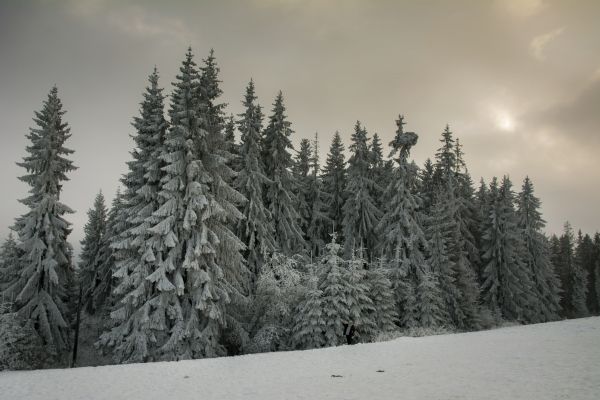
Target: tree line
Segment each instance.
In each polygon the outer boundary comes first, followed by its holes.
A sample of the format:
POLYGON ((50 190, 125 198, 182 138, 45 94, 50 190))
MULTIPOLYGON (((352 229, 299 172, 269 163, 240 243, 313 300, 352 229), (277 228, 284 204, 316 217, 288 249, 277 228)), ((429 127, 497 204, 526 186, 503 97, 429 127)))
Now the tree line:
POLYGON ((442 131, 439 150, 419 168, 409 155, 419 136, 405 129, 406 121, 401 114, 396 121, 395 136, 386 149, 377 133, 370 136, 365 126, 357 120, 347 153, 339 132, 334 134, 324 165, 319 159, 318 137, 302 139, 296 151, 291 144, 292 129, 281 92, 277 95, 267 118, 258 102, 253 81, 249 81, 242 99, 243 113, 227 116, 221 97, 219 70, 213 51, 198 66, 189 48, 173 84, 167 112, 157 69, 150 74, 138 114, 133 121, 135 145, 119 190, 109 208, 101 190, 90 208, 79 261, 75 264, 68 236, 72 229, 67 217, 73 211, 59 199, 63 185, 75 168, 66 143, 71 134, 56 87, 51 89, 29 132, 21 179, 29 186, 29 196, 21 200, 29 211, 18 217, 0 251, 0 288, 2 301, 0 354, 4 354, 4 369, 64 365, 70 356, 80 316, 100 334, 81 332, 92 340, 97 352, 118 363, 189 359, 258 352, 333 346, 343 343, 343 324, 354 324, 360 341, 374 341, 398 331, 468 331, 489 328, 506 321, 533 323, 598 314, 600 307, 600 234, 576 236, 568 222, 562 235, 548 238, 532 180, 526 177, 517 193, 508 175, 475 185, 466 166, 462 145, 448 126, 442 131))

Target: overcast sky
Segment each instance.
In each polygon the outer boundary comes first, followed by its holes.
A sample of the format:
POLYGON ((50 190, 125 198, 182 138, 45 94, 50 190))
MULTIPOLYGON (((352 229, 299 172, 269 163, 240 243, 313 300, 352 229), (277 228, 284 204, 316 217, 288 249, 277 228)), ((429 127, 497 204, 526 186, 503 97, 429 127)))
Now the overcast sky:
POLYGON ((548 232, 559 232, 565 219, 590 234, 600 229, 600 1, 499 0, 495 1, 259 0, 237 1, 115 1, 104 0, 22 1, 1 0, 0 9, 0 237, 5 237, 15 217, 26 210, 17 200, 26 196, 27 187, 16 178, 24 172, 14 164, 23 157, 28 128, 52 85, 57 84, 73 134, 67 146, 75 150, 74 159, 79 168, 65 185, 62 200, 74 209, 72 244, 81 240, 87 212, 99 188, 112 199, 132 146, 132 118, 136 115, 148 75, 156 64, 167 92, 189 44, 199 63, 213 46, 221 71, 222 86, 229 113, 240 113, 243 90, 251 77, 255 80, 259 101, 269 114, 277 90, 282 89, 294 131, 294 143, 319 131, 323 155, 327 150, 334 131, 340 130, 347 146, 356 119, 388 143, 393 137, 397 115, 404 113, 408 129, 417 132, 421 138, 411 154, 419 165, 436 151, 441 133, 447 122, 464 146, 468 167, 475 180, 509 174, 518 190, 525 175, 529 175, 542 201, 548 232))

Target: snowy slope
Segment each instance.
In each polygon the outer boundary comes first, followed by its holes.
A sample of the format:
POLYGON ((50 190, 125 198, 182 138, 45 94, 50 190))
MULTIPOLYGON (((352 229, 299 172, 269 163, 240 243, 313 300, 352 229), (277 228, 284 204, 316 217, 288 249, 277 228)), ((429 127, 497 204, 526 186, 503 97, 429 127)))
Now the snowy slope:
POLYGON ((349 346, 310 351, 275 353, 193 361, 82 368, 75 369, 0 373, 0 400, 96 399, 160 400, 209 399, 362 399, 533 399, 600 399, 600 317, 543 324, 504 328, 490 331, 419 338, 401 338, 390 342, 349 346))

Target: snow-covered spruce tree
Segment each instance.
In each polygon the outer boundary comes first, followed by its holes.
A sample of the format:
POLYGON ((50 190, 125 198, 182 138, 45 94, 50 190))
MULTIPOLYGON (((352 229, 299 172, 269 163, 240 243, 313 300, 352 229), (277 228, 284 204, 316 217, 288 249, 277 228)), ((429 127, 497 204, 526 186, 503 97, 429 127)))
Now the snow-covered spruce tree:
POLYGON ((370 170, 372 179, 374 184, 372 188, 371 196, 374 200, 377 207, 380 211, 383 207, 384 202, 383 193, 391 177, 390 171, 386 169, 386 161, 383 157, 383 148, 378 134, 374 133, 369 149, 370 155, 370 170))
POLYGON ((434 181, 436 186, 441 186, 454 176, 456 168, 457 162, 455 148, 455 141, 453 137, 453 134, 448 125, 446 125, 445 129, 442 133, 442 137, 440 141, 442 144, 435 155, 436 163, 434 169, 434 181))
MULTIPOLYGON (((240 240, 235 233, 239 220, 243 217, 238 208, 247 200, 229 183, 237 174, 229 165, 234 156, 227 150, 229 146, 225 139, 224 129, 225 121, 224 110, 227 104, 219 102, 222 91, 219 86, 221 82, 218 77, 220 69, 217 65, 213 49, 211 49, 209 55, 200 68, 199 102, 201 114, 200 127, 208 133, 205 138, 203 135, 196 136, 196 148, 202 158, 202 162, 210 176, 212 181, 210 186, 215 196, 215 200, 223 210, 219 217, 224 220, 224 224, 216 224, 213 228, 219 239, 219 246, 217 246, 217 262, 223 269, 226 281, 229 285, 229 296, 236 307, 246 300, 244 295, 248 290, 250 277, 241 252, 244 248, 244 244, 240 240)), ((238 321, 233 320, 230 312, 227 317, 228 326, 237 325, 238 321)))
POLYGON ((370 163, 371 157, 366 129, 357 121, 354 132, 352 136, 351 155, 348 162, 347 181, 345 192, 345 202, 343 208, 343 228, 345 243, 345 254, 350 257, 353 247, 366 247, 366 253, 367 259, 371 256, 378 241, 375 229, 381 217, 381 213, 371 195, 375 186, 370 169, 370 163))
POLYGON ((345 271, 349 285, 347 289, 347 302, 349 317, 348 321, 355 325, 356 331, 355 336, 360 340, 365 341, 372 340, 375 336, 377 332, 377 324, 374 318, 376 310, 375 305, 369 294, 369 287, 366 278, 366 271, 365 267, 368 267, 367 261, 363 258, 364 248, 357 251, 353 251, 353 255, 347 263, 347 267, 345 271))
POLYGON ((556 271, 560 279, 563 292, 560 303, 561 305, 562 316, 569 318, 573 318, 576 314, 573 302, 574 293, 573 282, 574 284, 573 273, 575 268, 575 238, 571 224, 567 221, 564 225, 564 230, 562 235, 551 242, 553 256, 552 261, 556 271))
POLYGON ((310 277, 306 290, 296 310, 294 317, 294 324, 292 330, 292 347, 298 349, 310 349, 324 347, 326 343, 324 334, 326 323, 322 302, 323 292, 317 288, 317 279, 314 275, 310 277))
POLYGON ((70 223, 63 219, 65 215, 73 212, 69 207, 59 201, 63 181, 68 180, 67 174, 76 169, 72 161, 66 158, 74 152, 64 146, 66 141, 71 135, 69 126, 62 119, 64 113, 57 88, 53 87, 44 102, 42 110, 35 113, 36 128, 32 128, 27 138, 32 142, 26 149, 28 154, 18 165, 26 169, 26 175, 19 178, 30 186, 30 196, 20 201, 30 210, 15 221, 15 228, 19 236, 20 247, 23 251, 19 277, 8 289, 8 296, 15 295, 15 309, 20 317, 32 320, 45 345, 52 351, 62 353, 69 348, 68 326, 69 321, 67 297, 71 288, 67 285, 73 282, 74 271, 70 261, 72 249, 66 238, 71 231, 70 223))
POLYGON ((434 182, 434 165, 429 157, 425 162, 423 167, 420 172, 418 189, 419 187, 419 194, 422 200, 422 209, 425 215, 429 214, 430 209, 434 202, 436 190, 434 182))
POLYGON ((246 351, 251 353, 284 350, 288 349, 291 341, 293 332, 292 327, 294 323, 294 310, 303 295, 305 290, 302 284, 302 276, 299 270, 298 260, 279 253, 273 253, 262 267, 258 279, 256 293, 254 297, 250 327, 250 340, 246 351))
POLYGON ((334 232, 331 242, 327 244, 326 251, 321 260, 318 267, 319 275, 319 281, 318 288, 322 293, 321 307, 325 324, 323 331, 324 332, 325 346, 336 346, 343 343, 343 324, 348 322, 349 315, 347 301, 345 297, 345 292, 349 283, 346 280, 348 274, 344 274, 344 261, 339 255, 341 247, 336 241, 336 236, 334 232))
POLYGON ((13 231, 11 230, 7 238, 0 249, 0 305, 3 304, 8 303, 12 304, 15 296, 14 293, 9 294, 7 290, 10 285, 17 281, 21 270, 21 261, 23 254, 14 238, 13 231))
POLYGON ((589 315, 587 307, 588 281, 588 274, 584 266, 586 253, 585 248, 585 243, 581 231, 579 231, 577 239, 573 263, 573 267, 571 275, 571 287, 572 291, 571 296, 571 302, 573 309, 574 317, 585 317, 589 315))
POLYGON ((102 314, 111 312, 114 305, 115 296, 112 294, 115 287, 115 279, 112 274, 116 271, 115 251, 111 246, 114 242, 120 240, 119 234, 125 231, 125 210, 123 200, 123 196, 118 188, 107 216, 106 228, 105 233, 102 239, 98 257, 100 261, 96 271, 96 280, 90 296, 93 310, 101 310, 102 314))
POLYGON ((476 259, 479 266, 479 257, 478 250, 473 244, 473 237, 470 233, 469 224, 469 218, 465 215, 467 210, 464 200, 454 187, 456 181, 450 180, 445 183, 446 191, 443 185, 439 187, 445 224, 446 229, 444 231, 448 248, 448 254, 452 267, 456 286, 460 294, 458 300, 461 311, 453 313, 455 326, 462 330, 479 328, 481 324, 482 309, 479 305, 480 289, 477 281, 476 268, 472 260, 476 259))
POLYGON ((478 221, 479 225, 475 233, 475 240, 476 246, 479 251, 479 264, 475 266, 475 272, 477 276, 478 282, 481 282, 482 272, 483 267, 482 264, 482 253, 481 249, 483 248, 482 241, 483 231, 483 224, 489 215, 489 209, 488 188, 483 178, 481 178, 479 188, 476 193, 474 201, 477 212, 476 220, 478 221))
POLYGON ((520 228, 524 239, 525 251, 522 257, 534 285, 537 301, 531 306, 538 306, 533 309, 535 314, 532 320, 538 322, 544 322, 558 319, 560 308, 560 282, 553 269, 550 258, 550 250, 548 242, 541 230, 546 226, 539 210, 541 201, 534 195, 533 185, 530 179, 526 177, 518 197, 518 206, 517 213, 519 230, 520 228))
POLYGON ((327 195, 328 216, 332 221, 331 231, 341 231, 343 224, 343 206, 345 202, 346 172, 344 154, 344 146, 341 140, 340 134, 336 131, 332 140, 323 171, 322 176, 324 191, 327 195))
MULTIPOLYGON (((163 201, 159 196, 166 163, 161 158, 165 153, 165 136, 167 125, 164 115, 164 96, 158 84, 159 77, 156 68, 149 77, 149 85, 146 89, 140 109, 140 115, 134 118, 135 133, 133 137, 136 147, 132 152, 133 160, 128 162, 128 171, 122 179, 125 189, 124 195, 117 194, 111 217, 110 236, 104 249, 105 260, 115 261, 114 266, 111 262, 104 264, 98 290, 94 289, 94 300, 100 304, 106 299, 113 282, 109 275, 110 271, 117 280, 114 295, 117 302, 111 315, 113 325, 111 330, 102 335, 100 343, 110 349, 116 362, 141 362, 155 359, 156 340, 152 334, 151 309, 151 300, 155 291, 149 277, 157 268, 162 250, 160 240, 148 231, 157 221, 153 215, 163 201), (112 258, 109 246, 116 252, 112 258)), ((162 328, 165 325, 154 322, 162 328)))
POLYGON ((312 146, 312 153, 310 161, 310 173, 306 195, 307 200, 310 207, 310 217, 307 229, 307 240, 308 248, 312 257, 319 257, 325 246, 325 241, 331 231, 332 221, 328 216, 327 209, 325 202, 327 195, 323 190, 323 182, 319 175, 320 168, 318 150, 318 134, 315 134, 315 139, 312 146))
POLYGON ((490 187, 490 214, 484 223, 483 246, 483 282, 482 289, 484 302, 490 310, 495 318, 502 318, 513 321, 531 321, 533 317, 532 306, 536 300, 532 291, 534 290, 532 282, 523 260, 524 248, 522 235, 517 225, 518 221, 514 208, 514 195, 509 177, 504 176, 500 189, 497 185, 497 181, 494 177, 490 187))
POLYGON ((582 240, 581 259, 580 264, 584 269, 587 279, 587 289, 586 302, 588 314, 593 315, 597 315, 596 299, 597 297, 595 287, 595 263, 597 258, 596 251, 592 237, 587 233, 583 235, 582 240))
MULTIPOLYGON (((233 171, 237 173, 241 169, 240 150, 240 145, 236 141, 235 137, 236 127, 236 122, 233 114, 227 118, 225 122, 224 133, 225 149, 231 156, 228 162, 228 164, 233 171)), ((232 183, 233 181, 236 179, 232 179, 232 183)))
POLYGON ((107 215, 107 210, 104 197, 101 191, 96 195, 93 207, 87 211, 88 221, 84 227, 84 238, 81 242, 81 251, 78 274, 79 285, 82 292, 82 302, 88 313, 93 313, 95 310, 93 306, 92 294, 96 284, 99 280, 97 275, 99 266, 103 261, 100 257, 100 250, 106 233, 107 215))
POLYGON ((447 124, 440 140, 442 144, 436 154, 436 165, 434 173, 434 181, 436 188, 445 198, 446 206, 448 210, 447 220, 449 229, 445 232, 451 262, 453 262, 457 273, 456 280, 462 294, 462 304, 467 320, 463 321, 458 324, 461 329, 477 326, 479 290, 475 273, 480 267, 481 262, 477 245, 476 237, 478 234, 480 222, 477 218, 477 208, 475 202, 472 182, 463 159, 463 153, 458 139, 454 140, 452 132, 447 124))
POLYGON ((438 194, 435 199, 430 208, 430 214, 427 220, 428 256, 428 262, 433 273, 437 276, 440 293, 448 319, 443 323, 447 327, 453 326, 456 327, 467 328, 467 324, 468 318, 461 306, 462 294, 457 284, 457 271, 454 264, 450 260, 445 233, 451 224, 448 215, 448 209, 442 195, 438 194))
POLYGON ((200 111, 203 116, 200 120, 200 128, 207 132, 206 136, 196 136, 196 148, 202 162, 210 176, 211 181, 210 186, 216 203, 223 209, 215 219, 224 222, 214 224, 212 228, 217 236, 219 244, 216 248, 216 263, 222 268, 230 301, 226 309, 226 329, 223 333, 222 340, 230 353, 238 353, 243 345, 244 338, 247 334, 243 326, 244 312, 251 283, 251 276, 245 263, 241 252, 246 248, 235 232, 242 215, 239 209, 246 200, 231 184, 237 175, 230 165, 236 156, 228 151, 229 145, 226 141, 224 132, 225 124, 224 110, 227 104, 222 103, 219 75, 219 70, 212 48, 200 69, 199 101, 200 111))
POLYGON ((341 247, 336 241, 336 234, 334 233, 331 241, 326 247, 326 252, 321 259, 318 269, 320 273, 318 289, 322 290, 322 308, 325 321, 324 332, 326 346, 336 346, 344 342, 343 323, 350 323, 355 326, 357 338, 369 339, 375 332, 376 326, 372 317, 375 310, 367 292, 367 287, 364 281, 363 260, 359 257, 353 257, 349 263, 345 263, 339 255, 341 247))
POLYGON ((368 294, 374 307, 373 313, 371 317, 377 328, 378 333, 392 332, 395 329, 398 318, 394 296, 393 295, 391 283, 388 277, 388 272, 385 260, 381 257, 377 263, 372 263, 366 273, 365 279, 368 290, 368 294))
POLYGON ((311 205, 309 204, 308 193, 311 178, 310 173, 310 167, 312 155, 312 151, 310 141, 304 137, 300 142, 298 151, 295 158, 293 166, 294 188, 293 192, 296 198, 296 208, 300 216, 299 224, 301 229, 305 234, 305 239, 308 241, 307 232, 311 217, 311 205))
POLYGON ((266 175, 270 182, 267 187, 266 196, 266 203, 274 222, 275 228, 275 238, 277 242, 277 248, 286 255, 292 255, 304 250, 305 244, 302 230, 299 224, 300 216, 296 208, 297 201, 293 193, 294 182, 291 169, 294 164, 289 151, 293 148, 289 137, 292 133, 291 124, 287 119, 281 90, 277 96, 273 105, 272 114, 269 118, 269 122, 263 134, 263 159, 266 175))
POLYGON ((150 323, 156 328, 167 332, 166 340, 159 350, 159 359, 171 360, 207 357, 225 354, 220 341, 222 331, 226 323, 226 307, 230 301, 231 283, 226 282, 225 275, 232 273, 231 269, 243 267, 238 253, 243 246, 227 228, 227 220, 235 215, 232 203, 222 201, 222 195, 229 195, 229 190, 220 191, 226 188, 221 172, 225 169, 225 158, 217 151, 221 133, 218 129, 217 106, 211 103, 217 90, 204 70, 205 81, 202 89, 191 49, 187 53, 174 86, 169 113, 171 122, 165 141, 167 152, 160 157, 166 164, 159 194, 161 205, 153 214, 159 221, 149 231, 156 237, 163 254, 159 254, 158 267, 147 279, 156 286, 157 294, 151 303, 161 317, 151 318, 150 323), (220 264, 225 253, 229 253, 229 259, 238 259, 239 265, 220 264))
MULTIPOLYGON (((394 171, 394 177, 386 189, 385 197, 389 200, 377 229, 381 239, 379 248, 383 256, 390 258, 390 278, 396 302, 397 310, 401 327, 414 328, 419 326, 424 322, 429 323, 430 306, 424 303, 420 303, 420 299, 430 299, 430 295, 421 291, 428 290, 429 286, 421 284, 427 275, 431 274, 430 268, 426 261, 423 253, 427 248, 427 243, 421 225, 422 217, 420 213, 420 199, 414 190, 414 173, 408 159, 410 148, 416 144, 418 137, 414 132, 404 132, 404 118, 401 114, 396 122, 397 128, 395 138, 389 145, 393 148, 389 156, 396 156, 395 161, 397 165, 394 171)), ((437 296, 438 304, 442 304, 442 296, 437 296)))
POLYGON ((240 170, 235 182, 235 187, 247 200, 242 207, 243 218, 238 222, 238 236, 246 246, 244 254, 252 278, 251 292, 254 292, 257 277, 266 259, 275 249, 274 228, 271 215, 264 203, 264 189, 269 180, 265 175, 261 157, 261 148, 262 112, 260 106, 256 102, 254 83, 250 80, 242 103, 245 109, 243 113, 239 114, 238 127, 241 134, 241 142, 239 150, 240 156, 240 170))

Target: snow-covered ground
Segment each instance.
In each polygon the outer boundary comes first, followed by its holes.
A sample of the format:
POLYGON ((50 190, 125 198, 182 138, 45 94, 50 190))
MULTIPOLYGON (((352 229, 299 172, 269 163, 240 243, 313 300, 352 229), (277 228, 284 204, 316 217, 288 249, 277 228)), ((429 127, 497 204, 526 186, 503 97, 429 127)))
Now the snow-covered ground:
POLYGON ((482 332, 414 338, 401 338, 388 342, 306 351, 275 353, 192 361, 20 372, 0 372, 0 400, 96 399, 159 400, 212 399, 259 399, 263 400, 288 399, 478 399, 526 399, 530 400, 567 399, 600 399, 600 317, 526 326, 511 327, 482 332))

